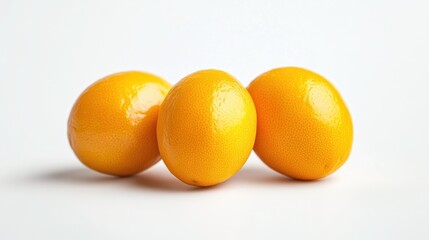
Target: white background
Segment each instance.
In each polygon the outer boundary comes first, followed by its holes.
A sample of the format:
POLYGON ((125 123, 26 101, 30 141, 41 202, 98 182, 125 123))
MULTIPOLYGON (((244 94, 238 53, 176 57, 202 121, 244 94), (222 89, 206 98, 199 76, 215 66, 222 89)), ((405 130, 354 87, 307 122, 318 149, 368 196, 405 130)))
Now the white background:
POLYGON ((265 239, 428 239, 429 167, 429 99, 429 5, 427 1, 145 1, 82 1, 42 1, 0 0, 0 239, 182 239, 237 239, 242 238, 265 239), (225 184, 206 189, 197 189, 183 184, 170 175, 162 163, 135 178, 118 179, 95 173, 85 168, 72 153, 66 138, 66 121, 74 100, 93 81, 114 72, 134 69, 155 73, 174 83, 193 71, 209 68, 218 68, 233 74, 245 85, 261 73, 275 67, 294 65, 304 67, 324 75, 339 89, 351 111, 355 127, 355 141, 350 159, 339 171, 324 180, 313 182, 292 181, 270 170, 253 154, 243 169, 225 184))

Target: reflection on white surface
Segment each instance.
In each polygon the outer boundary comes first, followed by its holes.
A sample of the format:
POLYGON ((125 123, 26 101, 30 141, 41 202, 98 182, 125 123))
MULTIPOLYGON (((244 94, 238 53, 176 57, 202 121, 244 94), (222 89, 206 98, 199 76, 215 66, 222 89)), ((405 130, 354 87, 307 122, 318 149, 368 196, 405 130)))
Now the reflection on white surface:
MULTIPOLYGON (((187 234, 195 239, 205 237, 210 239, 251 238, 275 237, 282 236, 286 231, 289 236, 311 239, 323 235, 328 235, 341 238, 353 233, 358 237, 375 238, 380 235, 394 238, 410 236, 417 238, 428 233, 424 225, 415 223, 425 221, 427 214, 426 204, 429 199, 427 188, 428 178, 412 178, 407 182, 392 173, 383 176, 373 171, 365 171, 365 162, 342 169, 328 178, 319 181, 305 182, 292 180, 269 169, 253 154, 251 159, 239 173, 227 182, 210 188, 197 188, 183 184, 171 175, 162 163, 141 174, 131 178, 116 178, 96 173, 78 164, 59 167, 49 166, 35 170, 28 170, 18 175, 10 177, 1 208, 4 217, 0 218, 3 227, 0 233, 9 236, 42 236, 50 238, 62 237, 69 240, 78 237, 89 238, 95 236, 107 238, 147 236, 165 238, 179 234, 187 234), (387 226, 396 226, 396 229, 383 230, 387 226), (26 232, 21 232, 21 226, 26 226, 26 232), (413 221, 404 221, 412 217, 413 221)), ((362 160, 353 158, 352 163, 362 160)))

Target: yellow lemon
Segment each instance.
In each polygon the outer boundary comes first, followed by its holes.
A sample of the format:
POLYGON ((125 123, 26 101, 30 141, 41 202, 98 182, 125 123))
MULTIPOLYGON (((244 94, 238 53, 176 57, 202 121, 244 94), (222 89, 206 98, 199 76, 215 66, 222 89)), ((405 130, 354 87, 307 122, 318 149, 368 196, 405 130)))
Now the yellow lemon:
POLYGON ((75 103, 70 114, 68 124, 68 136, 70 144, 74 152, 81 162, 90 168, 99 172, 116 176, 129 176, 140 172, 150 167, 160 160, 156 137, 156 124, 159 107, 170 88, 170 84, 158 77, 151 74, 133 71, 110 75, 94 83, 81 94, 75 103))
POLYGON ((296 179, 305 180, 312 180, 322 178, 336 171, 347 159, 351 151, 353 136, 352 120, 348 110, 342 98, 334 86, 321 76, 313 72, 298 67, 285 67, 271 70, 259 76, 249 85, 248 89, 253 99, 258 114, 257 133, 254 150, 257 154, 269 167, 283 174, 296 179))
POLYGON ((251 97, 245 88, 233 77, 225 72, 217 70, 203 70, 188 75, 175 85, 166 97, 159 111, 157 128, 158 144, 162 158, 169 170, 182 181, 188 184, 198 186, 211 186, 225 181, 236 173, 246 161, 252 150, 256 133, 256 111, 251 97))

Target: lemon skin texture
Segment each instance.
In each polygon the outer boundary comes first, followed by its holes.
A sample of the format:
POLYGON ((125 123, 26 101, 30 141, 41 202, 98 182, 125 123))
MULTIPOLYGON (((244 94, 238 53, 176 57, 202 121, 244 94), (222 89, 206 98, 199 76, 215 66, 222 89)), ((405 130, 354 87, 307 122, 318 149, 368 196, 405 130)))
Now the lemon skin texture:
POLYGON ((147 73, 135 71, 130 71, 110 75, 94 83, 83 92, 76 101, 70 113, 68 123, 68 137, 70 145, 78 159, 86 166, 101 173, 122 177, 134 175, 152 166, 160 160, 156 137, 156 122, 160 105, 171 87, 169 83, 157 76, 147 73))
POLYGON ((350 154, 353 140, 353 129, 351 116, 341 96, 334 86, 323 77, 306 69, 294 67, 284 67, 271 70, 257 77, 248 87, 256 108, 258 117, 257 134, 254 150, 263 162, 271 168, 289 177, 301 180, 313 180, 322 178, 332 173, 342 166, 350 154))
POLYGON ((159 149, 164 162, 172 174, 185 183, 196 186, 211 186, 224 182, 235 174, 244 165, 252 150, 256 134, 256 111, 251 97, 246 89, 232 76, 225 72, 218 70, 203 70, 188 75, 176 84, 171 90, 161 106, 158 117, 157 132, 159 149))

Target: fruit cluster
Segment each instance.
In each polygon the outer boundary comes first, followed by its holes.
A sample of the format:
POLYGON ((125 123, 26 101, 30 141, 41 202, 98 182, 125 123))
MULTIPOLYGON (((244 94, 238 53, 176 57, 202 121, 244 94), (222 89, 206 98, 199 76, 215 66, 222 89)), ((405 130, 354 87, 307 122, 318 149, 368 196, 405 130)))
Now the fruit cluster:
POLYGON ((110 75, 94 83, 83 92, 76 101, 70 113, 68 124, 68 136, 71 147, 80 161, 90 168, 99 172, 116 176, 131 176, 147 169, 162 159, 172 174, 185 183, 197 186, 211 186, 225 181, 234 175, 243 166, 253 149, 263 162, 275 171, 295 179, 304 180, 312 180, 322 178, 336 171, 347 159, 350 153, 353 139, 353 128, 350 114, 338 91, 323 77, 306 69, 291 67, 284 67, 271 70, 258 76, 246 89, 232 76, 220 70, 204 70, 193 73, 185 77, 172 87, 164 80, 152 74, 136 71, 124 72, 110 75))

